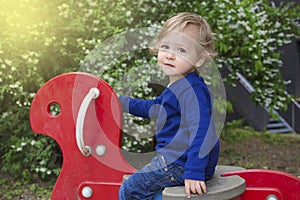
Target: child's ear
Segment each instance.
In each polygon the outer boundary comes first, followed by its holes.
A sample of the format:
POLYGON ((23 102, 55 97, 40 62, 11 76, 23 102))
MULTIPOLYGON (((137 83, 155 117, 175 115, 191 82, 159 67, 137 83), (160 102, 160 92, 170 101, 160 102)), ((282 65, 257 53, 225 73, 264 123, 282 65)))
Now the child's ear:
POLYGON ((195 67, 200 67, 204 64, 205 60, 204 58, 201 58, 196 62, 195 67))

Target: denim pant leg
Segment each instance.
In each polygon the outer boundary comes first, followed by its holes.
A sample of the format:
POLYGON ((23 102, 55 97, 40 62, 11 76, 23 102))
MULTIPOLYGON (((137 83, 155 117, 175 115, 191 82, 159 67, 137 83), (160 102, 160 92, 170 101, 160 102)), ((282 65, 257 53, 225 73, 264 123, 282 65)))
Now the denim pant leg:
POLYGON ((147 165, 143 168, 129 177, 129 179, 124 182, 121 187, 119 191, 119 200, 152 200, 152 199, 157 191, 162 191, 166 187, 170 186, 183 185, 183 171, 184 173, 183 167, 173 163, 167 165, 162 155, 157 155, 152 159, 151 163, 147 165))

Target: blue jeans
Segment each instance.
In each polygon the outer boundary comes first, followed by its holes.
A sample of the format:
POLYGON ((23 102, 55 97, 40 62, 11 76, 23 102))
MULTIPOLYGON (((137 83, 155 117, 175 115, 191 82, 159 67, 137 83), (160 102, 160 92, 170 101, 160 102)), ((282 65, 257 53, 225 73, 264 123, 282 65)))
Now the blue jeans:
POLYGON ((129 179, 124 182, 121 187, 119 191, 119 200, 152 200, 155 194, 157 197, 157 192, 162 191, 165 187, 183 185, 184 183, 183 177, 184 169, 183 167, 174 163, 167 164, 163 156, 161 155, 157 155, 152 159, 150 163, 129 177, 129 179))

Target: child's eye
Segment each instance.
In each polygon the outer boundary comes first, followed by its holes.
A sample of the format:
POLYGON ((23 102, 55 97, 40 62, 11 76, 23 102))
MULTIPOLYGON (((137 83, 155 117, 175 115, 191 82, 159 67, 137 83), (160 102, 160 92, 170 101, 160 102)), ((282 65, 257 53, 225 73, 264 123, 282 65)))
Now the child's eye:
POLYGON ((185 53, 186 51, 186 50, 182 48, 178 48, 177 51, 180 53, 185 53))
POLYGON ((169 49, 169 46, 167 45, 161 45, 161 48, 164 49, 169 49))

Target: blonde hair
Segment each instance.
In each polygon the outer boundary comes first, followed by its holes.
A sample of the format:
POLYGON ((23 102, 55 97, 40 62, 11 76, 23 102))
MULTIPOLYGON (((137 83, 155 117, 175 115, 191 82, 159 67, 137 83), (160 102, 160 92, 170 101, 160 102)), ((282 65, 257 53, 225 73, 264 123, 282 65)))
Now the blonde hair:
POLYGON ((181 31, 189 25, 194 25, 197 27, 196 38, 194 38, 198 44, 202 47, 207 55, 211 58, 215 57, 216 53, 215 54, 214 43, 214 35, 212 31, 211 30, 210 26, 205 19, 197 14, 188 12, 182 12, 168 19, 164 24, 161 30, 158 35, 157 40, 158 43, 168 32, 173 31, 175 30, 180 32, 181 31))

